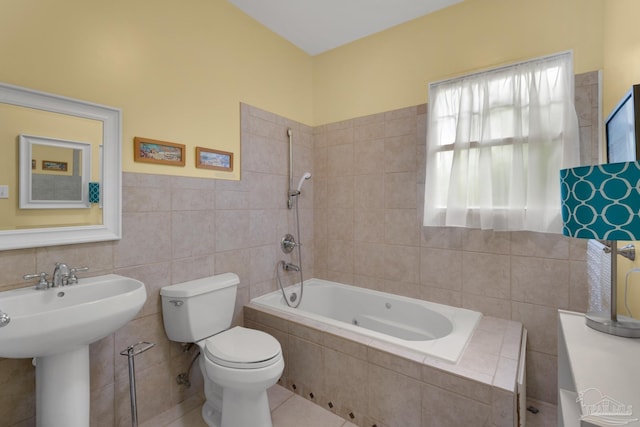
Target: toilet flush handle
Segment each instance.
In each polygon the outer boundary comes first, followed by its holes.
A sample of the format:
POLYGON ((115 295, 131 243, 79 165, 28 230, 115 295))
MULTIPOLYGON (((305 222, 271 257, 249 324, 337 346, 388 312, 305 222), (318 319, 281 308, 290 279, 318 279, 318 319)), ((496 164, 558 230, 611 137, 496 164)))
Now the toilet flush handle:
POLYGON ((175 307, 179 307, 183 305, 185 303, 181 300, 170 300, 169 302, 173 304, 174 304, 175 307))

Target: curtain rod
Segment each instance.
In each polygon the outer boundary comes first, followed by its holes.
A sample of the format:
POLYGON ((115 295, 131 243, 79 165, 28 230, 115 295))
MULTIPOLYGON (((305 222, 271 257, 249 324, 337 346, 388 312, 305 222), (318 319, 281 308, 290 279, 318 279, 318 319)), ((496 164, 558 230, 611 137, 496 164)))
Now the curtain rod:
POLYGON ((504 70, 522 64, 533 62, 541 62, 562 57, 568 55, 573 64, 573 50, 567 50, 561 52, 525 60, 503 65, 493 68, 488 68, 455 77, 448 78, 429 83, 428 88, 442 84, 464 79, 482 74, 487 74, 504 70))

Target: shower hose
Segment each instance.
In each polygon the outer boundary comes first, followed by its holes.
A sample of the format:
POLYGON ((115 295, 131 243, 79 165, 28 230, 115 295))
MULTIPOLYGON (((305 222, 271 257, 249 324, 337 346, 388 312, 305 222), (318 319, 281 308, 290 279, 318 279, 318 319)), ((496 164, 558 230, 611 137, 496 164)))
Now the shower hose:
POLYGON ((284 269, 286 262, 283 260, 279 262, 276 269, 276 273, 278 285, 282 293, 285 302, 289 307, 296 308, 299 306, 302 300, 304 287, 303 274, 301 251, 301 242, 300 225, 298 204, 299 196, 299 192, 295 197, 296 226, 297 230, 298 243, 296 244, 298 256, 299 267, 298 271, 300 276, 300 294, 297 300, 293 298, 291 302, 297 301, 293 304, 291 304, 285 293, 281 280, 279 272, 280 270, 280 265, 284 269))

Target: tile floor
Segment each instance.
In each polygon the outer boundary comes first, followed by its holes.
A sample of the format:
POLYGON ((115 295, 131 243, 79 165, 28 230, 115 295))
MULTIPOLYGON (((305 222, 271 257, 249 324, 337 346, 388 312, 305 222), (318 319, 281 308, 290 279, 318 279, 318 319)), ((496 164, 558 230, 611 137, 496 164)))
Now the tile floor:
MULTIPOLYGON (((276 384, 268 390, 269 401, 272 415, 273 427, 357 427, 356 425, 345 420, 332 413, 276 384)), ((182 414, 169 411, 143 424, 142 427, 207 427, 201 416, 201 403, 182 414)))
MULTIPOLYGON (((268 390, 269 400, 272 415, 273 427, 357 427, 356 425, 343 419, 332 413, 278 385, 268 390)), ((192 401, 191 408, 183 413, 169 411, 143 424, 142 427, 207 427, 201 416, 201 404, 192 401)), ((528 402, 528 406, 534 406, 540 411, 536 414, 527 413, 527 427, 552 427, 556 425, 556 406, 533 400, 528 402)))

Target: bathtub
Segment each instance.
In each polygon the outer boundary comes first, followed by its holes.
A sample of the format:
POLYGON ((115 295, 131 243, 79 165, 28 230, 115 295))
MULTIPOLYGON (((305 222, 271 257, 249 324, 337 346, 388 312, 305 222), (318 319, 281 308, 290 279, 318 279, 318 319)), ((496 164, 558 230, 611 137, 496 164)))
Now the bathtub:
MULTIPOLYGON (((298 316, 304 317, 373 338, 394 344, 452 363, 457 363, 482 316, 479 312, 434 303, 319 279, 305 280, 302 301, 297 309, 286 306, 280 290, 252 299, 251 303, 298 316)), ((293 292, 300 296, 300 284, 284 288, 288 297, 293 292)))

